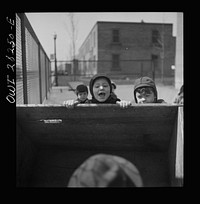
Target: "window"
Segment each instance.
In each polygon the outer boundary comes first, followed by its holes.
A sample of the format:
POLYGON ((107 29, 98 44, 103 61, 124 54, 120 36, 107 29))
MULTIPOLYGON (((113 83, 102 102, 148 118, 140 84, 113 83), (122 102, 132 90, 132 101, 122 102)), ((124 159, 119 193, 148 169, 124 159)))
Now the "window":
POLYGON ((112 32, 113 37, 112 35, 113 39, 113 42, 116 42, 114 43, 119 42, 119 29, 113 29, 112 32))
POLYGON ((119 70, 120 68, 120 58, 119 54, 113 54, 112 57, 112 70, 119 70))
POLYGON ((160 47, 162 47, 162 43, 160 34, 158 30, 152 30, 152 42, 155 46, 160 47))
POLYGON ((152 30, 152 43, 157 43, 157 40, 159 36, 159 34, 158 30, 152 30))

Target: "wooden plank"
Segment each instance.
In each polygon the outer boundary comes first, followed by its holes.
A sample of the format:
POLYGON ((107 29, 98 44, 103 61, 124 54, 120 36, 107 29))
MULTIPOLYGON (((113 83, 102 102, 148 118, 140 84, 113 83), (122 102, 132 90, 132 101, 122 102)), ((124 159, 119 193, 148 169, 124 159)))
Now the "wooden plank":
POLYGON ((183 185, 184 172, 183 171, 183 163, 184 145, 184 141, 183 122, 184 122, 183 117, 183 107, 180 107, 178 111, 178 116, 177 133, 177 137, 176 154, 176 161, 175 168, 176 166, 175 175, 178 180, 179 185, 183 185))
POLYGON ((169 171, 171 183, 172 186, 183 186, 183 180, 184 176, 183 171, 183 152, 184 146, 183 139, 184 141, 183 134, 183 107, 180 106, 178 110, 177 116, 174 125, 174 129, 172 134, 168 152, 169 156, 169 171))
POLYGON ((46 124, 42 122, 24 122, 24 133, 35 141, 45 144, 61 144, 71 146, 83 147, 88 148, 89 146, 96 147, 113 148, 117 147, 132 148, 132 147, 153 149, 154 148, 166 150, 168 146, 170 139, 171 131, 168 127, 169 125, 165 123, 159 121, 157 124, 160 128, 155 129, 152 121, 148 125, 146 124, 141 127, 141 122, 117 123, 102 123, 98 123, 98 120, 88 120, 87 126, 82 123, 70 123, 64 122, 60 124, 46 124))
POLYGON ((165 151, 168 147, 173 128, 177 110, 177 106, 156 106, 158 105, 143 106, 139 105, 125 109, 122 109, 117 106, 102 106, 90 107, 86 106, 82 107, 77 107, 73 109, 68 109, 62 106, 17 106, 17 119, 23 126, 24 133, 34 141, 45 144, 63 145, 74 146, 81 148, 130 148, 142 149, 142 151, 162 150, 165 151))
POLYGON ((73 109, 69 109, 61 105, 59 106, 55 105, 55 106, 44 105, 28 106, 23 105, 17 106, 17 116, 21 120, 37 121, 44 119, 61 119, 63 120, 68 119, 72 120, 73 119, 77 119, 77 122, 83 118, 101 119, 102 118, 110 118, 114 119, 115 117, 119 117, 123 118, 127 118, 139 121, 150 121, 149 119, 156 121, 161 120, 163 121, 170 120, 174 117, 177 112, 177 106, 171 105, 137 105, 123 109, 116 105, 95 105, 97 104, 88 105, 77 107, 73 109))

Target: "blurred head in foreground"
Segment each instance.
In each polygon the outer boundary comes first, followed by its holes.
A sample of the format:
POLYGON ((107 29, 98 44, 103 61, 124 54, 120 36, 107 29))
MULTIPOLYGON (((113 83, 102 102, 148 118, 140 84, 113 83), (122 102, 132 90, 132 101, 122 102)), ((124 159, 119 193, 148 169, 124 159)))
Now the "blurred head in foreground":
POLYGON ((143 186, 141 177, 140 176, 139 172, 135 166, 132 163, 121 157, 112 155, 104 154, 96 154, 98 155, 91 156, 76 169, 70 179, 68 185, 68 187, 141 187, 143 186))

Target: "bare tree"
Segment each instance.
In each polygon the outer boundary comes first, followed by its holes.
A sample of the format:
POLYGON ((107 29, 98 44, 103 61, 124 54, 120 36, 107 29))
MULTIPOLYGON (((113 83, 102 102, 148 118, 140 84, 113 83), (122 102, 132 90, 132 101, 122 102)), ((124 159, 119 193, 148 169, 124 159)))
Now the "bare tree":
MULTIPOLYGON (((71 59, 74 62, 76 58, 76 43, 78 35, 78 24, 77 17, 76 19, 74 13, 68 13, 67 16, 68 24, 66 26, 67 32, 71 41, 70 43, 69 50, 69 55, 71 59), (68 25, 70 26, 67 26, 68 25)), ((75 76, 76 70, 74 64, 73 62, 73 64, 72 72, 75 76)))
POLYGON ((75 15, 73 14, 75 13, 68 13, 66 14, 67 16, 67 23, 65 23, 66 29, 68 34, 71 41, 71 49, 73 50, 69 52, 72 52, 72 59, 74 59, 76 55, 76 43, 78 35, 78 21, 75 15))

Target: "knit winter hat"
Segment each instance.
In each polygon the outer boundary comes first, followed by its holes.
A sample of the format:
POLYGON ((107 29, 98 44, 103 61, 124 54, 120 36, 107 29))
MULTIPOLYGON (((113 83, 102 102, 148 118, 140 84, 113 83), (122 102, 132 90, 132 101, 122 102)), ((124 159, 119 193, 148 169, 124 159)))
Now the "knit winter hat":
POLYGON ((81 164, 79 168, 76 169, 69 181, 68 186, 69 187, 141 187, 143 186, 141 177, 140 176, 139 172, 135 166, 132 163, 121 157, 105 154, 98 154, 88 158, 85 162, 81 164))
POLYGON ((77 86, 75 91, 77 96, 79 94, 77 93, 87 92, 88 95, 88 89, 86 85, 82 84, 81 84, 77 86))
POLYGON ((92 96, 93 99, 94 97, 93 90, 93 86, 95 81, 100 78, 103 78, 107 80, 110 87, 110 94, 112 91, 112 87, 110 78, 104 75, 100 74, 97 74, 93 76, 90 81, 89 85, 90 93, 92 96))
POLYGON ((147 87, 151 87, 153 89, 156 99, 157 102, 157 90, 156 86, 154 82, 151 78, 147 77, 142 77, 140 78, 139 78, 135 80, 134 89, 134 97, 136 104, 137 102, 136 95, 136 91, 138 88, 147 87))

